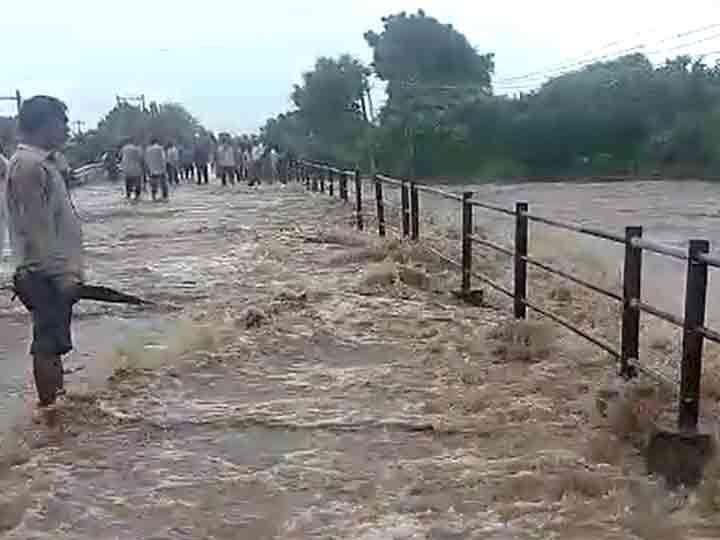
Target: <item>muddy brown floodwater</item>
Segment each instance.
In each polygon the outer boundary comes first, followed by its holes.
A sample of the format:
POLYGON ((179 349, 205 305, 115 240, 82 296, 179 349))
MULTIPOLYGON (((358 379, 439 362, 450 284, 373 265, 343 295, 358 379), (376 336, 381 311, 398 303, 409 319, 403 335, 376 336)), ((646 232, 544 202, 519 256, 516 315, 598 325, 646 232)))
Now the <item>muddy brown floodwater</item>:
MULTIPOLYGON (((182 185, 173 192, 170 204, 127 204, 115 186, 86 187, 75 193, 87 236, 89 280, 129 291, 177 308, 148 310, 93 304, 81 305, 75 330, 76 348, 69 363, 85 364, 87 369, 70 377, 68 398, 47 414, 36 413, 28 368, 26 314, 7 298, 0 303, 0 351, 3 363, 0 459, 0 532, 6 539, 349 539, 684 538, 715 538, 720 528, 691 497, 678 501, 644 476, 642 462, 632 444, 618 440, 595 410, 595 387, 613 374, 605 358, 587 345, 532 325, 544 341, 502 343, 507 317, 500 305, 473 307, 459 304, 449 292, 457 286, 457 274, 416 248, 349 231, 350 207, 292 186, 232 187, 182 185)), ((452 246, 457 236, 443 224, 423 223, 423 231, 452 246)), ((602 325, 602 310, 589 303, 581 315, 588 324, 602 325)), ((521 192, 532 203, 536 186, 521 192)))

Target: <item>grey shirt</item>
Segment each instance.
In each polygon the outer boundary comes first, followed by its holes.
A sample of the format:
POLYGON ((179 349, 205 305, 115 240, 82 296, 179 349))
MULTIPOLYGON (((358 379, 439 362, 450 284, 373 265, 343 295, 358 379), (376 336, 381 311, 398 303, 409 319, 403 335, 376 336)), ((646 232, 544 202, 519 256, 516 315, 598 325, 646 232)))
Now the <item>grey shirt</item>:
POLYGON ((141 177, 143 173, 143 152, 139 146, 132 144, 125 144, 121 150, 121 162, 120 167, 126 177, 134 178, 141 177))
POLYGON ((6 191, 9 234, 16 266, 46 273, 50 276, 79 281, 83 281, 84 254, 81 224, 70 199, 64 180, 56 162, 54 153, 29 145, 21 144, 10 160, 6 191))
POLYGON ((2 257, 5 245, 5 241, 7 233, 7 220, 6 199, 5 195, 6 187, 6 181, 9 163, 7 159, 0 153, 0 258, 2 257))
POLYGON ((145 157, 148 170, 151 176, 161 176, 166 174, 167 170, 166 166, 167 164, 166 155, 162 146, 155 144, 147 148, 145 157))

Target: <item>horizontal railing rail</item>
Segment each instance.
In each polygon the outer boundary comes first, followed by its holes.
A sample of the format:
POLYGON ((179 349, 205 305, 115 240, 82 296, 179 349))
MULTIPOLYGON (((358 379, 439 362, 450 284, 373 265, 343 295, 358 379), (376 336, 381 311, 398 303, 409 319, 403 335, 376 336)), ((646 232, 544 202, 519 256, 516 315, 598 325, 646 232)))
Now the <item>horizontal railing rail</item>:
POLYGON ((355 195, 354 215, 358 230, 365 230, 364 187, 369 182, 375 194, 375 219, 380 237, 393 228, 400 236, 416 241, 420 239, 420 192, 458 202, 462 212, 461 257, 459 261, 424 243, 418 245, 462 273, 461 297, 472 297, 472 278, 513 300, 514 318, 525 319, 529 309, 583 338, 619 361, 619 374, 628 380, 642 373, 659 381, 679 387, 678 428, 687 431, 696 431, 698 426, 703 345, 704 339, 720 344, 720 333, 705 326, 708 273, 710 267, 720 268, 720 258, 709 255, 709 241, 691 239, 687 250, 644 239, 642 226, 626 227, 624 235, 531 213, 526 202, 519 202, 511 209, 480 200, 471 192, 459 194, 415 182, 377 174, 363 180, 359 171, 345 171, 323 164, 300 160, 295 177, 313 191, 325 192, 326 181, 332 196, 334 181, 340 182, 340 197, 348 203, 347 181, 353 179, 355 195), (529 223, 537 223, 612 242, 625 246, 622 292, 616 292, 555 267, 528 254, 529 223), (528 264, 622 304, 620 348, 616 347, 527 298, 528 264), (646 252, 670 257, 687 263, 684 316, 680 317, 642 301, 642 270, 643 256, 646 252), (673 381, 660 372, 640 362, 640 313, 650 315, 682 329, 683 335, 680 381, 673 381), (515 219, 514 247, 505 247, 473 233, 474 208, 497 212, 515 219), (473 245, 478 245, 510 257, 513 261, 513 286, 512 291, 473 267, 473 245), (386 209, 397 211, 401 218, 401 227, 397 230, 386 222, 386 209), (400 205, 388 201, 384 193, 384 186, 400 189, 400 205))

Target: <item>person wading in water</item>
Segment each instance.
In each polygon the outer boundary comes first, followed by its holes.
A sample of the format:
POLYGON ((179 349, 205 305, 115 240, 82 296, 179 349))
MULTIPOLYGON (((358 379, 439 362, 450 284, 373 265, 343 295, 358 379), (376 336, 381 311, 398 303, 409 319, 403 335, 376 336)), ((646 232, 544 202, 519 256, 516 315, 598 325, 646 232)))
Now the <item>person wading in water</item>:
POLYGON ((169 189, 167 175, 167 160, 165 151, 157 138, 151 140, 151 144, 146 150, 145 159, 148 172, 151 191, 152 200, 156 202, 158 189, 160 189, 163 201, 168 201, 169 197, 169 189))
POLYGON ((67 139, 69 131, 66 105, 55 97, 36 96, 23 102, 17 118, 21 141, 9 164, 6 191, 10 243, 15 257, 14 287, 16 294, 32 316, 32 341, 30 352, 33 358, 33 372, 40 405, 44 407, 53 404, 58 396, 64 393, 62 357, 72 350, 71 325, 73 307, 84 278, 84 257, 81 224, 70 199, 67 188, 56 159, 57 153, 67 139))

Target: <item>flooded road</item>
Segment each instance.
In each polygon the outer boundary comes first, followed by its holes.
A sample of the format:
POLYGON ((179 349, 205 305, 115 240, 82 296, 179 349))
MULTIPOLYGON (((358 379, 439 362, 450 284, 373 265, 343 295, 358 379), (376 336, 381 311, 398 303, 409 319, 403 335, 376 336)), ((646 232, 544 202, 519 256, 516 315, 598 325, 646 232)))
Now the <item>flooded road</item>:
MULTIPOLYGON (((637 538, 639 517, 667 532, 678 527, 662 493, 652 511, 639 504, 638 489, 647 487, 640 458, 633 448, 612 438, 607 423, 594 412, 594 387, 613 373, 602 355, 580 343, 542 345, 514 356, 492 331, 508 322, 496 309, 459 304, 448 291, 458 286, 458 274, 413 248, 340 229, 352 220, 351 207, 290 185, 234 188, 182 186, 173 192, 170 204, 125 204, 119 188, 104 186, 80 189, 75 196, 87 236, 89 280, 173 305, 175 309, 146 310, 89 303, 80 307, 75 332, 76 348, 69 363, 84 363, 88 369, 70 377, 68 398, 48 415, 35 414, 27 358, 27 317, 19 305, 0 300, 1 344, 4 372, 1 404, 7 426, 0 442, 0 537, 10 539, 291 539, 310 538, 378 540, 383 539, 637 538), (598 453, 596 440, 612 450, 598 453)), ((521 194, 535 207, 556 202, 571 189, 562 185, 541 196, 539 186, 482 186, 488 199, 508 204, 521 194)), ((682 516, 682 529, 697 538, 716 538, 718 529, 689 505, 682 516)), ((593 225, 613 214, 595 210, 593 225)), ((601 323, 595 311, 584 315, 592 324, 601 323)), ((582 202, 580 187, 568 201, 582 202)), ((588 192, 598 199, 602 190, 593 186, 588 192)))

